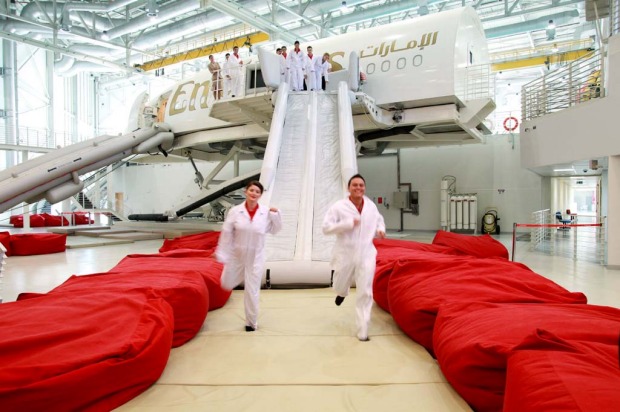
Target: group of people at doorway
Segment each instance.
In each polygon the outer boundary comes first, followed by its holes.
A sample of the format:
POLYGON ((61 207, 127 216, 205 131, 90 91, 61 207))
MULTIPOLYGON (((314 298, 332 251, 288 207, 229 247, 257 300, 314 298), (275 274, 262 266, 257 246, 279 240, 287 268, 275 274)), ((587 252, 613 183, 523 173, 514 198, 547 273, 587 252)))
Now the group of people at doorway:
POLYGON ((289 83, 292 91, 311 90, 325 90, 327 84, 329 80, 329 73, 332 69, 329 52, 322 55, 314 55, 312 46, 307 46, 306 52, 300 50, 300 41, 295 41, 293 50, 289 53, 285 45, 277 49, 275 53, 282 57, 280 64, 280 81, 289 83))
MULTIPOLYGON (((385 223, 375 204, 365 194, 365 179, 357 173, 348 182, 349 196, 333 204, 326 213, 322 227, 323 233, 336 236, 331 263, 334 270, 333 287, 337 295, 334 303, 340 307, 354 281, 356 289, 356 312, 357 338, 361 341, 369 341, 368 329, 373 301, 372 285, 375 269, 377 253, 373 243, 373 237, 385 238, 385 223)), ((252 181, 245 188, 246 201, 230 209, 222 229, 216 253, 217 259, 224 264, 221 280, 221 286, 229 291, 244 282, 245 329, 248 333, 258 329, 259 294, 265 262, 264 245, 266 234, 276 234, 282 227, 280 211, 276 208, 263 206, 258 203, 263 191, 263 187, 260 182, 252 181)))
MULTIPOLYGON (((288 54, 286 45, 276 49, 276 53, 281 57, 280 66, 280 82, 287 82, 291 87, 291 91, 311 90, 325 90, 331 68, 330 55, 326 52, 322 56, 313 54, 312 46, 308 46, 305 52, 301 50, 299 41, 295 41, 293 50, 288 54)), ((208 69, 212 76, 212 85, 213 95, 216 100, 224 98, 233 98, 242 94, 243 86, 243 61, 239 55, 239 48, 234 45, 232 53, 226 53, 223 65, 216 62, 213 55, 209 55, 208 69)))

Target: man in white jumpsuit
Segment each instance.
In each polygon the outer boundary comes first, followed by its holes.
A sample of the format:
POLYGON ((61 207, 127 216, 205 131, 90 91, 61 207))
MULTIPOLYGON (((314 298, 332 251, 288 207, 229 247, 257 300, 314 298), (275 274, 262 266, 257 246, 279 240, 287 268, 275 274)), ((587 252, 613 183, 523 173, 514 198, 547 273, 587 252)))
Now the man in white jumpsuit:
POLYGON ((224 98, 229 98, 230 96, 231 88, 232 84, 231 71, 230 54, 226 53, 225 57, 225 61, 223 65, 222 71, 224 80, 224 98))
POLYGON ((231 87, 231 97, 241 96, 241 94, 243 83, 242 75, 243 73, 243 62, 238 53, 239 49, 237 46, 234 46, 232 55, 230 57, 229 61, 230 65, 231 87))
POLYGON ((353 281, 356 285, 356 312, 357 336, 360 341, 369 341, 368 328, 373 300, 373 292, 372 287, 376 263, 376 250, 373 243, 375 235, 381 238, 385 238, 385 223, 375 204, 365 194, 365 181, 361 175, 356 174, 349 181, 348 188, 350 196, 337 202, 329 208, 325 216, 322 228, 325 234, 333 234, 337 236, 331 263, 334 270, 334 278, 333 287, 337 294, 336 305, 340 305, 348 294, 353 281))
POLYGON ((294 50, 290 52, 287 56, 287 66, 289 69, 291 91, 299 91, 303 90, 303 83, 306 70, 307 62, 307 57, 305 53, 299 49, 299 45, 300 45, 299 41, 295 41, 295 46, 294 50))
POLYGON ((278 209, 259 205, 258 201, 263 191, 263 186, 257 181, 251 181, 245 188, 246 201, 230 209, 222 229, 216 251, 216 259, 225 264, 221 279, 221 285, 223 289, 231 290, 244 281, 244 301, 246 322, 245 331, 250 332, 256 330, 258 326, 259 294, 265 259, 264 249, 265 237, 267 233, 275 234, 282 228, 281 215, 278 209))
POLYGON ((314 55, 312 46, 307 46, 307 59, 306 74, 307 72, 306 81, 306 89, 310 91, 319 90, 321 84, 319 81, 317 84, 317 70, 321 70, 321 57, 314 55))
POLYGON ((282 83, 286 82, 287 67, 286 66, 286 60, 282 53, 282 49, 281 48, 277 48, 276 50, 276 54, 281 57, 280 58, 280 83, 282 83))

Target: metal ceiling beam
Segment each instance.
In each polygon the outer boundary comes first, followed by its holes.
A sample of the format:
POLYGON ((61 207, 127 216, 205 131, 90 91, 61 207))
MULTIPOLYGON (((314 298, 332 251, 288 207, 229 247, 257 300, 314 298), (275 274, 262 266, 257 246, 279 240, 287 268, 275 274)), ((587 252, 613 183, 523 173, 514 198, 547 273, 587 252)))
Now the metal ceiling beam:
POLYGON ((536 19, 533 19, 509 25, 495 27, 485 30, 485 35, 487 39, 507 36, 537 30, 543 30, 547 28, 549 20, 553 20, 557 26, 571 23, 571 21, 579 16, 579 10, 573 10, 560 13, 543 16, 536 19))
POLYGON ((292 9, 284 5, 279 1, 275 1, 279 8, 287 12, 300 19, 306 23, 311 25, 317 28, 322 31, 326 31, 332 35, 337 35, 338 33, 323 26, 315 22, 311 19, 303 15, 298 13, 292 9))
POLYGON ((236 2, 232 1, 218 0, 206 0, 207 5, 223 13, 225 13, 238 19, 245 23, 257 28, 273 36, 291 43, 298 39, 296 35, 277 24, 272 22, 258 14, 248 10, 236 2))
POLYGON ((10 33, 0 32, 0 37, 9 40, 30 45, 36 47, 55 52, 72 57, 78 60, 88 62, 94 63, 114 69, 118 71, 124 71, 130 73, 140 73, 141 70, 126 66, 127 65, 120 64, 101 58, 85 55, 81 53, 73 52, 63 48, 51 45, 25 37, 18 36, 10 33))

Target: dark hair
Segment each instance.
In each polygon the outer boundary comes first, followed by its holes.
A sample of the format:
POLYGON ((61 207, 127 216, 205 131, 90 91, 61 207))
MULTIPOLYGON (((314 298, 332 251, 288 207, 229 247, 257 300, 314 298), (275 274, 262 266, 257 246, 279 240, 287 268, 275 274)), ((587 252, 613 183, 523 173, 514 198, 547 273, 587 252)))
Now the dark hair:
POLYGON ((361 174, 355 174, 349 179, 347 187, 349 187, 350 186, 353 179, 358 178, 362 179, 364 182, 365 185, 365 180, 361 174))
POLYGON ((297 39, 294 43, 295 45, 300 44, 300 43, 297 39))
POLYGON ((280 47, 284 49, 288 48, 284 45, 282 46, 280 47))
POLYGON ((233 46, 233 51, 236 47, 238 50, 238 46, 234 45, 236 46, 233 46))
POLYGON ((255 186, 259 188, 261 193, 262 194, 264 190, 263 186, 259 181, 253 180, 248 183, 245 188, 246 190, 250 188, 251 186, 255 186))
POLYGON ((278 48, 277 47, 276 52, 281 51, 281 48, 278 48))
POLYGON ((226 57, 230 56, 230 53, 226 53, 225 56, 226 57))
POLYGON ((209 59, 214 56, 211 54, 208 56, 209 59))

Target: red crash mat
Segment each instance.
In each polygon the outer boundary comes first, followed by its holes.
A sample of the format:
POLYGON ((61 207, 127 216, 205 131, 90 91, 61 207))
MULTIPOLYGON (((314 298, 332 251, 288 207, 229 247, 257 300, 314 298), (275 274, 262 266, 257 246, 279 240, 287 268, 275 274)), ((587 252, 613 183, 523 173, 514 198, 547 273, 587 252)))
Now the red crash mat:
POLYGON ((446 254, 462 254, 452 248, 413 241, 409 241, 392 239, 375 239, 374 242, 377 252, 375 275, 373 281, 373 297, 376 303, 386 312, 390 312, 387 292, 389 279, 395 264, 399 260, 405 260, 410 256, 415 256, 417 251, 427 251, 446 254))
POLYGON ((150 269, 144 265, 142 270, 129 273, 125 272, 116 273, 112 272, 71 277, 57 288, 53 289, 50 293, 64 292, 85 293, 98 290, 114 291, 120 294, 125 291, 136 290, 153 290, 167 301, 172 308, 174 316, 174 332, 172 346, 177 348, 193 338, 200 330, 206 318, 209 305, 209 293, 201 275, 198 271, 170 272, 150 269))
POLYGON ((410 337, 432 352, 432 338, 435 319, 440 305, 444 303, 481 301, 485 302, 528 303, 586 303, 587 299, 582 293, 572 293, 553 282, 537 274, 522 264, 498 258, 483 259, 466 256, 452 256, 426 252, 418 252, 416 257, 398 262, 393 271, 388 284, 388 296, 391 314, 402 330, 410 337))
POLYGON ((150 292, 129 292, 55 293, 33 299, 0 304, 0 403, 2 411, 110 411, 143 392, 159 378, 167 362, 172 342, 173 316, 171 307, 166 301, 150 292))
MULTIPOLYGON (((477 302, 469 303, 448 304, 441 306, 437 318, 433 340, 435 354, 445 376, 459 394, 477 411, 500 411, 504 402, 503 396, 506 383, 506 372, 507 358, 512 350, 540 330, 545 330, 565 341, 587 342, 599 345, 592 353, 604 357, 617 356, 618 334, 620 330, 620 309, 602 306, 573 304, 499 304, 477 302)), ((539 346, 529 343, 530 349, 539 346)))
POLYGON ((483 258, 497 257, 501 258, 508 259, 509 255, 508 251, 504 245, 487 234, 480 236, 473 236, 443 231, 438 231, 435 236, 432 243, 436 245, 441 245, 453 248, 465 254, 483 258))
POLYGON ((11 235, 10 239, 11 243, 11 254, 17 256, 47 254, 63 252, 66 250, 66 234, 36 233, 30 234, 19 234, 11 235))
MULTIPOLYGON (((45 218, 37 214, 29 216, 30 227, 45 227, 45 218)), ((23 219, 23 215, 12 215, 9 221, 14 227, 18 228, 22 228, 24 225, 23 219)))
POLYGON ((571 342, 564 342, 556 337, 550 339, 548 331, 537 331, 535 338, 539 341, 534 351, 530 345, 519 346, 508 355, 506 387, 503 408, 503 412, 546 412, 551 411, 574 412, 616 412, 620 403, 620 369, 617 354, 606 357, 599 356, 600 352, 594 349, 593 345, 571 342))
POLYGON ((214 252, 218 243, 220 232, 209 232, 205 233, 202 233, 174 238, 170 240, 168 239, 164 240, 163 246, 159 250, 159 252, 165 252, 178 249, 192 249, 209 251, 214 252))
POLYGON ((135 254, 129 255, 120 261, 111 271, 118 272, 130 272, 141 271, 146 268, 153 271, 160 271, 163 273, 181 273, 191 271, 195 271, 201 274, 209 292, 209 310, 214 310, 223 306, 228 300, 232 292, 221 288, 220 281, 223 265, 211 257, 212 252, 186 249, 181 249, 157 254, 135 254))

